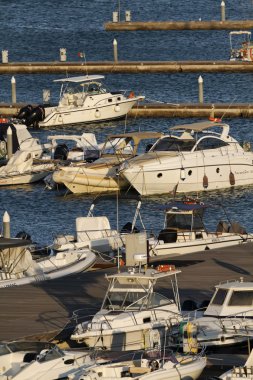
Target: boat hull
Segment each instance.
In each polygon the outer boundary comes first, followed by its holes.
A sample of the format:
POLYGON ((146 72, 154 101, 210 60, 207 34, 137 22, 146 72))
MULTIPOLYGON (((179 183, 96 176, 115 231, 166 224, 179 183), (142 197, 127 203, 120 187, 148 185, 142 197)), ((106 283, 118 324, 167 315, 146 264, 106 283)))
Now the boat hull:
POLYGON ((35 173, 26 173, 14 175, 2 176, 0 178, 0 186, 17 185, 23 184, 34 183, 40 181, 50 173, 53 171, 51 170, 46 170, 48 171, 44 171, 35 173))
POLYGON ((131 98, 124 101, 120 101, 117 103, 114 102, 107 105, 102 105, 87 107, 80 107, 64 108, 58 107, 50 109, 46 111, 48 114, 44 121, 40 122, 39 125, 41 127, 47 127, 70 124, 81 123, 85 123, 98 122, 116 119, 123 118, 136 103, 140 98, 131 98))

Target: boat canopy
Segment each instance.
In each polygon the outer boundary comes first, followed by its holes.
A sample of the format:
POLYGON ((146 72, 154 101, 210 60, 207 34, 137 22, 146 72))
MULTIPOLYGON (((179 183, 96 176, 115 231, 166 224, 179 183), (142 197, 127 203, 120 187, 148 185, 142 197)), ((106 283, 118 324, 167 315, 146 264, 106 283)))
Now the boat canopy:
POLYGON ((233 35, 243 35, 243 34, 251 36, 251 32, 249 31, 232 31, 228 34, 233 35))
POLYGON ((178 125, 171 128, 169 129, 172 130, 187 130, 196 132, 200 132, 207 129, 214 127, 222 127, 220 128, 228 127, 228 125, 224 123, 207 121, 202 122, 188 124, 178 125))
POLYGON ((189 211, 202 210, 208 207, 208 206, 203 203, 196 203, 175 201, 164 205, 163 209, 164 208, 166 210, 172 209, 174 208, 181 211, 189 211))
POLYGON ((0 237, 0 250, 12 248, 18 247, 22 247, 31 245, 33 243, 29 240, 27 240, 15 238, 8 238, 0 237))
POLYGON ((104 76, 102 75, 86 75, 86 76, 68 77, 60 79, 53 80, 55 81, 53 82, 70 83, 75 83, 90 82, 98 80, 104 79, 104 76))

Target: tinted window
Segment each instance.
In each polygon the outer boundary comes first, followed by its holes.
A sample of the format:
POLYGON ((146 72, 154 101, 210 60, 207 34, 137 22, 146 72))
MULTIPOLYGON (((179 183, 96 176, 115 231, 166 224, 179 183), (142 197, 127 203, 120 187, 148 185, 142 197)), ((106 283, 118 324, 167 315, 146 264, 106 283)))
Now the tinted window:
POLYGON ((193 140, 181 140, 170 137, 166 137, 158 141, 154 148, 153 147, 152 151, 191 151, 195 144, 195 141, 193 140))
POLYGON ((223 147, 228 145, 228 144, 221 140, 216 138, 209 137, 207 138, 203 138, 205 139, 201 140, 197 146, 196 150, 200 150, 215 149, 223 147))
POLYGON ((218 289, 218 290, 215 295, 211 303, 211 304, 216 305, 221 305, 223 304, 225 299, 228 292, 228 290, 222 289, 218 289))
POLYGON ((228 304, 230 306, 252 306, 253 302, 253 291, 233 291, 233 292, 228 304))
POLYGON ((167 221, 166 227, 169 228, 177 228, 183 230, 196 230, 203 229, 203 223, 201 219, 201 216, 197 214, 192 217, 192 214, 172 214, 168 213, 166 217, 166 223, 167 221))

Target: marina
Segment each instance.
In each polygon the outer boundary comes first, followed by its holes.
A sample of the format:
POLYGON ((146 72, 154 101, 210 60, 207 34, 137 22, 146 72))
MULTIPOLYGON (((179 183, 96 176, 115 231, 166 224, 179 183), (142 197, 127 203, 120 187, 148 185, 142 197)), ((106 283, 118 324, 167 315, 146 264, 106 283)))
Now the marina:
POLYGON ((228 1, 215 4, 211 1, 174 2, 161 0, 156 4, 150 0, 133 4, 128 0, 109 4, 105 1, 89 2, 63 0, 60 8, 58 3, 25 0, 0 3, 1 50, 0 65, 0 217, 2 224, 0 237, 0 380, 36 380, 65 379, 69 380, 133 378, 137 379, 204 380, 208 378, 252 378, 253 242, 252 207, 253 203, 252 74, 253 69, 251 38, 253 10, 252 0, 232 4, 228 1))

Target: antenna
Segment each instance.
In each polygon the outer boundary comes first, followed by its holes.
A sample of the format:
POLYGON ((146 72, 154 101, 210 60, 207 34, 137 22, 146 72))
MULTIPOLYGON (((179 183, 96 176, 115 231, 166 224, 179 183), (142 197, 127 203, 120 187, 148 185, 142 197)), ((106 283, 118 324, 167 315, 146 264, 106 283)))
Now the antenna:
POLYGON ((223 114, 221 118, 220 117, 221 121, 222 121, 223 118, 227 112, 230 108, 237 98, 237 95, 231 102, 226 110, 223 114))
POLYGON ((84 60, 86 72, 87 77, 88 75, 88 70, 87 65, 86 56, 84 52, 78 52, 78 57, 84 60))

